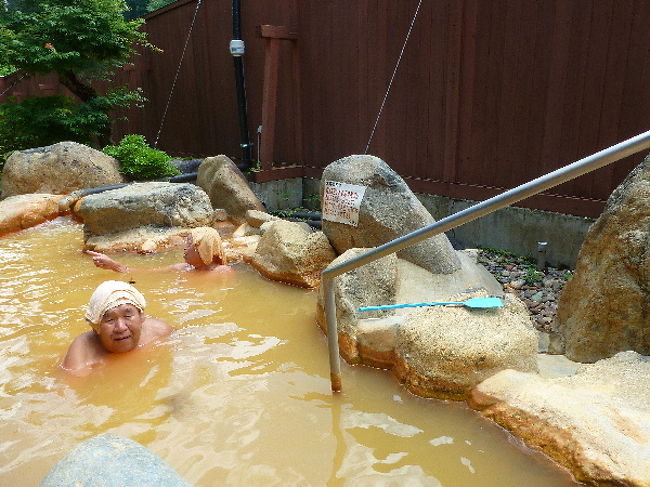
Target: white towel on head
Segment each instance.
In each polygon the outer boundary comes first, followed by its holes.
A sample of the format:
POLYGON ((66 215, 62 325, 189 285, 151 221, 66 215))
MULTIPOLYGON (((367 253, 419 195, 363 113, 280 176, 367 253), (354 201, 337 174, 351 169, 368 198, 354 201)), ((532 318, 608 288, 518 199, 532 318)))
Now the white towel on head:
POLYGON ((98 286, 92 295, 86 313, 85 318, 91 325, 94 330, 98 332, 100 322, 105 312, 117 306, 128 303, 133 305, 143 312, 146 305, 146 301, 143 295, 134 287, 126 282, 110 280, 104 282, 98 286))
POLYGON ((219 232, 215 229, 211 227, 198 227, 191 230, 191 236, 195 247, 203 264, 207 266, 215 262, 215 257, 219 264, 226 265, 226 257, 222 245, 222 241, 219 232))

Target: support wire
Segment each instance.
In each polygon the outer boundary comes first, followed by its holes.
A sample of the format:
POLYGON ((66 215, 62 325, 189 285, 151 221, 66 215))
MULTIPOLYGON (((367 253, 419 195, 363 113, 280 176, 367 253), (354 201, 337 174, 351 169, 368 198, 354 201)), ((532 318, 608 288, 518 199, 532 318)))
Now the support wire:
POLYGON ((379 122, 382 113, 393 84, 394 80, 403 56, 421 6, 423 0, 420 0, 417 6, 405 38, 401 51, 399 55, 386 91, 384 96, 368 141, 365 149, 364 154, 368 154, 369 147, 373 138, 379 122))
POLYGON ((196 19, 199 8, 203 0, 198 0, 186 38, 179 62, 172 84, 168 98, 156 137, 152 147, 157 148, 158 143, 163 127, 171 100, 177 81, 182 63, 188 46, 191 35, 196 19))

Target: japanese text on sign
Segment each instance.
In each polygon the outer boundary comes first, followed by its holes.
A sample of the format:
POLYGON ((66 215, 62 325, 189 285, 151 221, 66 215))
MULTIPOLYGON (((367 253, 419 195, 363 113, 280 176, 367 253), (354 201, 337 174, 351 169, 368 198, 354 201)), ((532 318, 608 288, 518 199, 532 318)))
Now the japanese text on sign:
POLYGON ((325 181, 322 214, 322 218, 326 220, 350 225, 357 226, 359 217, 359 210, 366 188, 365 186, 354 185, 332 181, 325 181))

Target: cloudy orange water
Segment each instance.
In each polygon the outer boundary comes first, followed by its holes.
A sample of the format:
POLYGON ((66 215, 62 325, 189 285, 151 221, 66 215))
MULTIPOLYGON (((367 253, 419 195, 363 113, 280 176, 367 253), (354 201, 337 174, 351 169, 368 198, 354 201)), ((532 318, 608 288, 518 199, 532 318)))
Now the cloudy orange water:
MULTIPOLYGON (((84 306, 93 290, 102 280, 125 277, 94 267, 88 257, 81 254, 82 227, 64 218, 0 239, 0 486, 37 486, 49 469, 80 441, 99 433, 112 432, 142 443, 174 467, 188 481, 198 487, 220 485, 246 486, 399 485, 444 486, 570 486, 576 483, 544 457, 525 448, 520 442, 460 403, 422 399, 406 393, 388 372, 343 364, 343 392, 334 396, 330 391, 326 341, 315 323, 316 293, 266 280, 245 264, 236 265, 236 278, 221 281, 205 274, 144 272, 131 276, 150 302, 146 313, 165 320, 179 329, 169 340, 152 348, 118 356, 88 378, 72 378, 56 366, 70 341, 87 328, 83 321, 84 306)), ((150 256, 124 255, 123 259, 128 265, 152 268, 181 260, 179 251, 150 256)))

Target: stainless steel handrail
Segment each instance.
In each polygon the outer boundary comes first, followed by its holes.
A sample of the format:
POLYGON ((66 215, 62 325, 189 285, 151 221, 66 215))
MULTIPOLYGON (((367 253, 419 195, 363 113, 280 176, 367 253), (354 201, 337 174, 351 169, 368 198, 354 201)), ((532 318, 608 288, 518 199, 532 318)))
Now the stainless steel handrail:
POLYGON ((335 277, 349 271, 459 226, 575 178, 646 149, 650 148, 650 130, 626 140, 505 192, 440 220, 434 223, 391 241, 344 262, 327 268, 322 272, 321 283, 324 289, 325 305, 325 314, 327 325, 331 385, 332 391, 339 392, 342 387, 341 380, 336 309, 333 282, 335 277))

